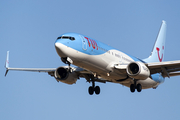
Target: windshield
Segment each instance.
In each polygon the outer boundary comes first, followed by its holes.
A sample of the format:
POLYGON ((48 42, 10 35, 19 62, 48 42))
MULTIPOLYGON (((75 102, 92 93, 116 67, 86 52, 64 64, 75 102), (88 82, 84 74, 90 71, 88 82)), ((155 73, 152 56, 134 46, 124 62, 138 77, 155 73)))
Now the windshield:
POLYGON ((57 38, 57 40, 60 39, 66 39, 75 40, 75 38, 74 37, 66 36, 61 36, 57 38))

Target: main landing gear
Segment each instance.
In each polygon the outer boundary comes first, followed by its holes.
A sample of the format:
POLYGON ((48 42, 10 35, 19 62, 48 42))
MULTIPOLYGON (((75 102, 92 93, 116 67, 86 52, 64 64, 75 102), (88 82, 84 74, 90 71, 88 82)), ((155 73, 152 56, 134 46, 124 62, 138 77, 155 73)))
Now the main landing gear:
POLYGON ((92 94, 93 96, 94 92, 98 95, 100 94, 100 87, 99 86, 95 86, 95 84, 94 77, 91 78, 92 84, 93 85, 89 87, 88 91, 91 96, 92 94))
POLYGON ((142 91, 142 87, 141 84, 136 84, 136 82, 138 81, 134 80, 134 84, 131 84, 130 86, 130 90, 132 93, 135 92, 136 88, 138 92, 141 92, 142 91))

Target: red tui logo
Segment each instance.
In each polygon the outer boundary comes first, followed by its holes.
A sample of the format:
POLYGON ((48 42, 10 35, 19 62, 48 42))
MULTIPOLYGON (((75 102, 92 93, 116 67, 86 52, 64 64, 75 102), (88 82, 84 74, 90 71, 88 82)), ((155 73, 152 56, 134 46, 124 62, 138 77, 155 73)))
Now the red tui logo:
MULTIPOLYGON (((160 58, 160 53, 159 52, 160 50, 157 46, 156 49, 158 53, 158 57, 160 62, 162 62, 163 57, 163 53, 160 58)), ((162 46, 162 50, 164 50, 164 46, 162 46)))
POLYGON ((87 39, 89 47, 92 45, 93 49, 97 49, 98 51, 98 47, 96 41, 87 37, 83 37, 86 39, 87 39))

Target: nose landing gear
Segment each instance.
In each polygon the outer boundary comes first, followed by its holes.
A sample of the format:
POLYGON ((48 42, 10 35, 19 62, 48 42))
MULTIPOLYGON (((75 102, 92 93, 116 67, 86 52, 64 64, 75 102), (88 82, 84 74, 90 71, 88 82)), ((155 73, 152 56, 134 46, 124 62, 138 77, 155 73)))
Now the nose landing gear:
POLYGON ((61 58, 61 61, 65 63, 66 64, 68 64, 69 68, 69 72, 72 72, 70 65, 74 62, 68 57, 64 57, 66 58, 61 58))

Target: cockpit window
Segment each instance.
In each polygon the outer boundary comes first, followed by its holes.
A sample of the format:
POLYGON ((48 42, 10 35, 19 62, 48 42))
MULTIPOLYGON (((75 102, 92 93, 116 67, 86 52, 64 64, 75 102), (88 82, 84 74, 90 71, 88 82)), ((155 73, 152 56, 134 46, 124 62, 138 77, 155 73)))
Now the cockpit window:
POLYGON ((66 39, 75 40, 75 38, 74 37, 66 36, 61 36, 56 39, 66 39))

